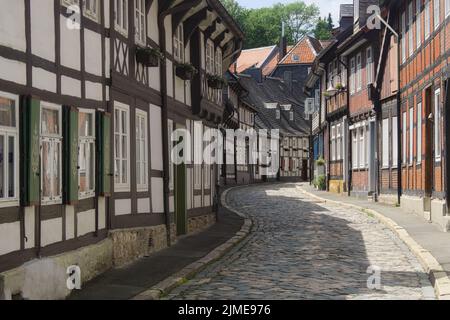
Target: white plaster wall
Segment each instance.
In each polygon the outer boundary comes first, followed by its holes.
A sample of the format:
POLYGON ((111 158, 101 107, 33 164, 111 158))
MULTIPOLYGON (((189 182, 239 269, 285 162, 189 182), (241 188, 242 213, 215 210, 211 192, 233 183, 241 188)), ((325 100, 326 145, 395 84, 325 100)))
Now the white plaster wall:
POLYGON ((26 51, 25 24, 25 12, 24 1, 0 0, 0 8, 5 8, 5 10, 0 10, 0 44, 15 49, 22 51, 26 51))
POLYGON ((105 229, 106 227, 106 199, 103 197, 99 197, 98 202, 98 213, 99 217, 98 224, 99 230, 105 229))
POLYGON ((81 212, 77 214, 77 236, 82 236, 95 231, 95 210, 90 210, 85 212, 81 212))
POLYGON ((202 196, 198 195, 200 196, 195 196, 194 199, 194 208, 197 208, 202 207, 202 196))
POLYGON ((163 179, 161 178, 153 178, 151 179, 152 201, 152 213, 164 213, 164 205, 163 201, 164 197, 163 189, 163 179))
POLYGON ((175 203, 174 196, 170 196, 169 199, 169 212, 171 212, 171 213, 175 211, 175 206, 174 201, 175 203))
POLYGON ((110 27, 110 1, 104 1, 104 19, 105 27, 108 28, 110 27))
POLYGON ((173 80, 174 74, 174 69, 172 61, 166 59, 166 63, 167 81, 167 93, 169 97, 174 97, 174 84, 173 80))
POLYGON ((115 200, 115 215, 118 216, 124 215, 128 215, 132 213, 131 204, 131 199, 118 199, 120 200, 115 200))
POLYGON ((35 245, 35 207, 26 207, 24 212, 25 232, 25 249, 29 249, 34 247, 35 245))
POLYGON ((151 148, 151 164, 153 170, 158 170, 163 171, 163 161, 162 138, 161 108, 154 105, 150 105, 150 118, 151 148))
POLYGON ((150 38, 158 44, 159 44, 159 40, 158 21, 158 3, 157 1, 153 1, 152 5, 149 12, 147 22, 147 33, 150 38))
POLYGON ((10 223, 0 224, 0 255, 2 255, 16 251, 20 250, 20 222, 10 223))
POLYGON ((75 226, 74 228, 75 222, 75 210, 74 206, 66 206, 65 214, 66 216, 66 231, 65 229, 66 235, 66 239, 69 240, 74 238, 75 236, 75 226))
POLYGON ((105 74, 107 78, 109 78, 111 74, 110 55, 110 40, 109 38, 105 38, 105 55, 104 59, 105 67, 105 74))
POLYGON ((141 214, 151 213, 150 202, 150 198, 144 198, 142 199, 138 199, 137 203, 138 213, 141 214))
POLYGON ((86 92, 85 90, 86 96, 86 98, 89 99, 100 101, 104 100, 103 99, 103 95, 102 86, 100 83, 90 82, 91 81, 87 81, 85 82, 85 86, 86 92))
POLYGON ((164 23, 166 35, 166 51, 171 54, 173 53, 173 47, 172 40, 173 42, 172 23, 172 17, 173 16, 169 15, 165 18, 164 23))
POLYGON ((7 59, 0 57, 0 78, 9 81, 24 85, 26 84, 26 64, 12 60, 7 59))
POLYGON ((40 68, 34 67, 32 69, 32 79, 33 87, 43 90, 52 92, 56 93, 56 84, 57 80, 56 78, 56 74, 52 73, 40 68))
POLYGON ((55 34, 54 11, 54 0, 41 0, 39 1, 30 1, 31 5, 31 39, 32 53, 43 58, 55 62, 55 34))
POLYGON ((80 30, 67 28, 66 24, 68 19, 61 15, 60 17, 61 41, 61 64, 65 66, 76 70, 80 70, 80 34, 80 30))
POLYGON ((102 76, 102 41, 101 36, 99 33, 91 31, 92 30, 85 29, 85 67, 87 72, 98 76, 102 76))
POLYGON ((158 91, 160 91, 160 68, 162 67, 158 66, 160 67, 155 67, 149 68, 149 87, 150 87, 158 91))
POLYGON ((63 95, 67 95, 76 97, 81 98, 81 83, 79 80, 65 76, 61 76, 61 92, 63 95))
POLYGON ((44 221, 41 222, 41 242, 43 247, 54 243, 61 242, 62 240, 62 218, 57 218, 53 219, 44 221))

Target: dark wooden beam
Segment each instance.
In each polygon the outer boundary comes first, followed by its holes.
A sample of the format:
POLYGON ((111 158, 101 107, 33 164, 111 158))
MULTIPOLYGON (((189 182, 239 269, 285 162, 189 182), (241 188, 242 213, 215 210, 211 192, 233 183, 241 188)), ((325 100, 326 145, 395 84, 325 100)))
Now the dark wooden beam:
POLYGON ((187 19, 184 23, 184 31, 185 47, 187 44, 189 39, 191 38, 195 31, 198 27, 201 21, 207 19, 207 13, 208 11, 206 7, 201 10, 187 19))
POLYGON ((145 9, 147 16, 150 10, 154 0, 146 0, 145 5, 145 9))
POLYGON ((217 19, 215 19, 208 28, 206 28, 204 32, 205 40, 205 41, 210 38, 211 35, 215 32, 217 28, 216 27, 217 19))
POLYGON ((184 8, 184 10, 182 10, 172 15, 172 23, 173 31, 174 33, 176 29, 180 23, 184 20, 185 20, 187 12, 191 9, 199 5, 202 1, 203 0, 191 0, 186 2, 187 7, 184 8))
POLYGON ((225 38, 225 37, 229 30, 227 29, 224 30, 213 40, 215 47, 218 47, 220 44, 225 38))

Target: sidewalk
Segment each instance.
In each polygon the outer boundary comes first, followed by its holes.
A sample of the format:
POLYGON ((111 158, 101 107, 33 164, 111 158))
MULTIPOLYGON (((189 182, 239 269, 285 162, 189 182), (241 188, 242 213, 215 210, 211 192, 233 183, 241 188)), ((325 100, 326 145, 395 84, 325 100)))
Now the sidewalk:
POLYGON ((180 239, 178 243, 173 246, 153 255, 148 258, 144 258, 125 268, 110 270, 85 285, 81 291, 75 292, 68 298, 75 300, 127 300, 132 298, 149 289, 164 280, 183 270, 186 267, 210 254, 217 247, 222 246, 239 232, 244 223, 244 219, 224 208, 220 208, 218 216, 218 222, 208 229, 200 233, 180 239))
MULTIPOLYGON (((436 226, 427 222, 422 218, 414 214, 407 212, 401 208, 379 203, 371 202, 344 195, 339 195, 317 190, 308 184, 305 183, 300 185, 300 189, 315 196, 323 199, 359 207, 361 209, 371 210, 388 219, 384 219, 391 229, 396 229, 397 234, 404 235, 404 240, 411 249, 411 245, 415 241, 418 245, 414 246, 420 251, 413 253, 422 255, 421 260, 428 252, 435 259, 442 269, 430 267, 428 271, 432 277, 436 278, 440 271, 444 271, 447 277, 441 273, 440 280, 450 287, 450 281, 447 276, 450 276, 450 233, 446 233, 442 231, 436 226), (389 219, 395 223, 393 224, 389 223, 389 219), (410 237, 414 241, 407 241, 410 237), (405 232, 401 233, 403 228, 405 232)), ((434 260, 428 258, 424 260, 434 260)), ((433 281, 440 279, 431 279, 433 281)), ((441 291, 445 291, 443 287, 441 291)), ((441 295, 445 293, 441 292, 441 295)))

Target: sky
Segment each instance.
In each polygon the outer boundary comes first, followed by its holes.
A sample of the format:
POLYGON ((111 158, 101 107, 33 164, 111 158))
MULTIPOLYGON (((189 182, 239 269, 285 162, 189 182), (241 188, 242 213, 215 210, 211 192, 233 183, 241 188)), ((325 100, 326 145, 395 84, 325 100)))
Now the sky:
MULTIPOLYGON (((310 4, 315 3, 320 8, 322 17, 326 16, 330 13, 332 14, 335 25, 339 24, 338 23, 339 17, 339 5, 346 3, 353 3, 353 0, 303 0, 305 3, 310 4)), ((294 2, 294 0, 236 0, 243 6, 249 8, 257 8, 270 6, 275 3, 287 3, 294 2)))

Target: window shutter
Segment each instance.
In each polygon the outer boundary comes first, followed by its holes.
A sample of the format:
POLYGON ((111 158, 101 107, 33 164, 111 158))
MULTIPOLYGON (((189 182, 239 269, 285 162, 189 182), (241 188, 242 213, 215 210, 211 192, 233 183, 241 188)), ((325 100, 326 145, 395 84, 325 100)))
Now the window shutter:
POLYGON ((111 113, 98 112, 96 119, 96 128, 97 132, 96 137, 97 146, 96 146, 98 157, 98 181, 97 185, 99 194, 103 196, 111 196, 111 151, 111 113))
POLYGON ((40 188, 40 114, 40 100, 29 97, 22 97, 22 109, 20 113, 20 126, 22 143, 20 144, 21 152, 21 187, 21 193, 20 197, 22 206, 30 206, 39 204, 40 188))
POLYGON ((79 146, 78 131, 78 119, 79 113, 77 108, 67 106, 63 108, 63 135, 64 139, 63 148, 63 180, 64 182, 63 187, 64 203, 72 205, 76 204, 78 201, 79 189, 78 172, 79 168, 78 159, 79 146))

